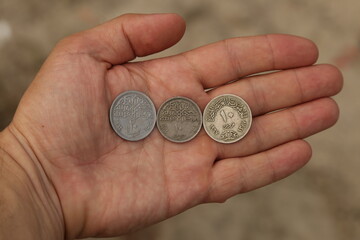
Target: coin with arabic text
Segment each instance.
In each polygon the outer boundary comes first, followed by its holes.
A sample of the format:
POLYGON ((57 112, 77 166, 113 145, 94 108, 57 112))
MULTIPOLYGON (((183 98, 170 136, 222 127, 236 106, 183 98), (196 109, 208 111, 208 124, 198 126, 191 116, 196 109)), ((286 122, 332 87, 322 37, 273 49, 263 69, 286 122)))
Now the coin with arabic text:
POLYGON ((181 143, 189 141, 195 137, 199 132, 202 126, 202 116, 201 111, 198 106, 195 102, 188 98, 182 97, 175 97, 168 100, 161 105, 158 111, 157 122, 157 126, 160 133, 167 139, 173 142, 181 143))
POLYGON ((218 142, 223 143, 232 143, 236 142, 245 137, 249 130, 251 126, 252 122, 252 114, 250 108, 246 102, 241 98, 235 95, 229 94, 225 94, 217 97, 211 100, 207 105, 204 111, 203 118, 203 122, 204 128, 207 134, 213 139, 218 142))
POLYGON ((150 98, 143 93, 138 91, 126 91, 117 96, 113 102, 110 109, 110 119, 111 125, 114 131, 122 138, 129 141, 138 141, 148 136, 154 128, 156 120, 156 111, 153 103, 150 98))

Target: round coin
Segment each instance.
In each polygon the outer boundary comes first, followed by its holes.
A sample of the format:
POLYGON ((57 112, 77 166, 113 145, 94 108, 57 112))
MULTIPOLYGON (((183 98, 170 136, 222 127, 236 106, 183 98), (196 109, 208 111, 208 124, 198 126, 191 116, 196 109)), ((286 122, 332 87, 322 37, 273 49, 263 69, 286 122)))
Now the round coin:
POLYGON ((169 99, 160 106, 158 113, 157 121, 157 125, 158 129, 163 136, 167 139, 173 142, 181 143, 189 141, 195 137, 199 132, 201 128, 202 124, 202 115, 200 110, 198 106, 195 102, 188 98, 182 97, 176 97, 169 99))
POLYGON ((218 142, 223 143, 233 143, 238 141, 244 137, 248 132, 251 126, 252 120, 252 116, 250 108, 246 102, 241 98, 235 95, 229 94, 225 94, 217 97, 211 100, 207 105, 204 111, 203 118, 203 122, 204 128, 207 134, 213 139, 218 142))
POLYGON ((110 119, 111 125, 114 131, 122 138, 129 141, 137 141, 143 139, 149 135, 153 129, 155 125, 156 119, 156 111, 153 103, 150 98, 143 93, 138 91, 126 91, 117 96, 113 102, 110 109, 110 119))

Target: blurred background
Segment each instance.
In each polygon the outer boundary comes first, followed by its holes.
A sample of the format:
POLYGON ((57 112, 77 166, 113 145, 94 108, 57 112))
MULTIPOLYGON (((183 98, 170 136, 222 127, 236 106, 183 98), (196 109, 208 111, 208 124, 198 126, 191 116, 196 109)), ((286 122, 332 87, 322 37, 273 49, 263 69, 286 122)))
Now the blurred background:
POLYGON ((125 240, 144 239, 180 239, 268 239, 328 239, 360 239, 360 101, 359 97, 360 53, 360 25, 359 20, 360 0, 278 0, 274 1, 260 0, 166 0, 56 0, 0 0, 0 131, 10 122, 21 96, 34 77, 44 60, 58 40, 68 35, 91 27, 124 13, 176 12, 187 20, 187 31, 182 41, 174 47, 153 57, 174 54, 225 38, 270 33, 285 33, 303 36, 311 39, 319 46, 320 54, 319 63, 332 63, 342 70, 345 80, 345 85, 342 93, 335 97, 341 107, 341 117, 336 126, 309 139, 314 151, 312 160, 305 168, 288 178, 270 186, 235 197, 223 204, 210 204, 199 206, 173 218, 136 233, 116 238, 125 240))

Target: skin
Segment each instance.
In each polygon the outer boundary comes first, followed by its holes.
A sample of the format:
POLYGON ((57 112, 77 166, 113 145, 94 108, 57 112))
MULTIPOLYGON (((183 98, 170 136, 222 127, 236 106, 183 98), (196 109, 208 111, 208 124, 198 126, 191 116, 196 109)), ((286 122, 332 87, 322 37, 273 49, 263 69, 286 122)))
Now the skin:
POLYGON ((185 30, 185 24, 182 18, 174 14, 154 14, 150 15, 124 15, 93 29, 70 36, 59 42, 48 58, 24 95, 12 122, 0 135, 0 185, 4 193, 0 200, 0 208, 6 210, 1 219, 0 236, 25 236, 29 239, 69 239, 92 236, 113 236, 123 234, 163 220, 202 203, 222 202, 231 197, 270 184, 291 174, 306 164, 311 156, 311 147, 303 139, 332 126, 338 118, 339 111, 336 103, 329 97, 339 92, 342 86, 342 76, 338 69, 330 65, 312 65, 317 61, 318 52, 314 43, 303 38, 286 35, 269 35, 228 39, 171 57, 141 62, 129 62, 139 56, 144 56, 164 50, 180 40, 185 30), (166 141, 156 129, 144 140, 136 142, 127 142, 118 137, 110 127, 108 112, 111 104, 117 95, 128 90, 137 90, 146 93, 153 101, 157 109, 167 99, 174 96, 183 96, 191 98, 203 109, 211 99, 221 94, 228 93, 239 95, 248 102, 253 114, 253 125, 247 136, 235 144, 222 144, 214 142, 203 130, 190 142, 179 144, 166 141), (272 70, 279 71, 258 75, 254 74, 272 70), (208 88, 215 88, 205 93, 208 88))

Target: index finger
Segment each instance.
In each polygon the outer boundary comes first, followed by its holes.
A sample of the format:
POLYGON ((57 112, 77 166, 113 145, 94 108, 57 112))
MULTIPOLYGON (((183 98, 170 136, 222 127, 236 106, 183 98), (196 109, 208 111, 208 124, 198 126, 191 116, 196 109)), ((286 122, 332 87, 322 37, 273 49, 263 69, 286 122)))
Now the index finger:
POLYGON ((184 53, 179 56, 185 58, 204 88, 210 88, 225 84, 230 81, 235 80, 248 75, 266 71, 287 69, 311 65, 315 63, 318 57, 318 51, 316 45, 311 41, 301 37, 279 34, 266 35, 251 37, 243 37, 224 40, 220 42, 215 43, 184 53))

